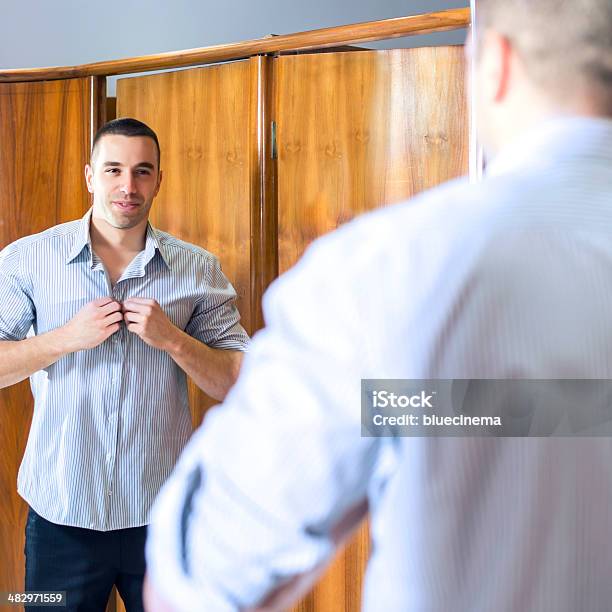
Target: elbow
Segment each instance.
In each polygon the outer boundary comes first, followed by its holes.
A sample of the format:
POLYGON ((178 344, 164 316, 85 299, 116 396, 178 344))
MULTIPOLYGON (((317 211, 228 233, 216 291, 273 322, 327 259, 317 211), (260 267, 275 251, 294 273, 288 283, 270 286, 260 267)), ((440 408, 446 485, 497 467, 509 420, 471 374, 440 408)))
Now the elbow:
POLYGON ((243 352, 236 352, 232 354, 227 367, 226 375, 223 387, 220 391, 219 396, 214 398, 219 401, 223 401, 238 379, 240 372, 243 356, 243 352))
POLYGON ((241 369, 244 353, 242 352, 236 352, 233 357, 231 364, 229 377, 230 381, 228 388, 228 391, 235 384, 239 377, 241 369))
POLYGON ((0 375, 0 390, 1 390, 19 383, 29 377, 27 376, 12 375, 9 373, 5 373, 7 374, 0 375))

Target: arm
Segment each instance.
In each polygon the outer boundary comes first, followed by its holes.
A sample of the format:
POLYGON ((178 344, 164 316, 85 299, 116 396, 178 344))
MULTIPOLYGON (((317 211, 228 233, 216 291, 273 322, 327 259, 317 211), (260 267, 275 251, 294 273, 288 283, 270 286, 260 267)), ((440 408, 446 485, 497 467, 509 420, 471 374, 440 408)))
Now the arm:
POLYGON ((194 381, 203 391, 215 399, 222 400, 236 380, 242 360, 242 353, 238 351, 211 348, 202 342, 179 329, 171 322, 155 300, 142 298, 130 298, 123 303, 125 321, 129 331, 136 334, 145 342, 153 347, 167 352, 172 358, 194 381))
MULTIPOLYGON (((250 612, 282 612, 287 609, 300 598, 306 595, 325 570, 325 565, 321 564, 310 571, 299 575, 293 578, 267 595, 265 599, 259 603, 256 608, 251 608, 250 612)), ((350 536, 361 522, 367 515, 368 505, 366 499, 363 502, 349 510, 343 519, 336 525, 333 536, 336 545, 340 546, 348 541, 350 536)), ((143 598, 147 612, 176 612, 176 609, 158 593, 146 575, 143 587, 143 598)))
MULTIPOLYGON (((301 596, 305 595, 320 576, 326 566, 322 566, 306 574, 301 575, 291 580, 289 584, 276 591, 269 596, 256 608, 250 608, 245 612, 284 612, 290 608, 301 596)), ((143 599, 146 612, 178 612, 177 609, 161 596, 146 574, 143 586, 143 599)))
POLYGON ((0 342, 0 389, 21 381, 35 372, 52 364, 71 352, 95 347, 119 329, 119 323, 122 319, 119 304, 110 298, 102 298, 85 305, 66 325, 41 335, 15 341, 7 340, 0 342))
POLYGON ((175 331, 172 335, 172 339, 168 344, 167 351, 172 358, 193 380, 197 386, 210 396, 217 400, 222 401, 237 380, 244 353, 239 351, 211 348, 175 327, 175 331))
POLYGON ((18 341, 0 341, 0 388, 4 388, 24 380, 37 371, 47 367, 67 354, 58 330, 54 330, 39 336, 35 336, 18 341))
POLYGON ((71 352, 96 346, 117 330, 121 319, 120 306, 110 298, 102 298, 85 305, 70 321, 60 328, 29 338, 25 337, 36 318, 36 310, 32 295, 32 288, 22 270, 21 261, 21 252, 18 243, 13 243, 0 252, 0 389, 21 381, 40 369, 46 368, 71 352))
MULTIPOLYGON (((381 439, 362 437, 360 415, 361 379, 372 367, 364 340, 363 304, 348 292, 344 280, 349 276, 342 261, 340 270, 333 270, 326 253, 312 266, 295 268, 273 286, 265 297, 266 328, 255 337, 238 381, 222 406, 212 409, 190 442, 153 508, 147 546, 149 610, 190 610, 196 605, 217 610, 277 609, 308 587, 333 555, 343 533, 362 517, 370 479, 378 464, 381 439), (162 607, 156 608, 158 596, 162 607)), ((355 265, 355 281, 363 285, 363 267, 355 265)))
MULTIPOLYGON (((306 595, 322 575, 326 567, 323 563, 310 570, 293 578, 283 585, 270 592, 265 599, 258 604, 257 608, 253 608, 251 612, 283 612, 302 597, 306 595)), ((361 502, 349 509, 339 522, 335 524, 330 534, 336 548, 338 548, 348 543, 351 536, 366 517, 368 512, 368 501, 364 498, 361 502)))

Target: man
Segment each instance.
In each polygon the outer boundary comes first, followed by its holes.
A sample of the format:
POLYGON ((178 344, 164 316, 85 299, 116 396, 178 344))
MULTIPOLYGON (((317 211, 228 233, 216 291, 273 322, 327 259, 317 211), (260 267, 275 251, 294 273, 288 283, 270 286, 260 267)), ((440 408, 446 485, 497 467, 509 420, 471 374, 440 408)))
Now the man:
POLYGON ((205 392, 221 401, 236 378, 248 339, 234 304, 235 293, 212 254, 151 227, 147 218, 161 182, 159 142, 154 132, 142 122, 125 118, 104 124, 94 139, 90 163, 84 171, 94 205, 83 218, 21 239, 3 249, 0 260, 0 385, 8 386, 30 376, 35 405, 32 425, 18 480, 18 491, 31 507, 26 525, 26 591, 66 591, 68 610, 104 610, 112 585, 116 584, 128 611, 141 610, 145 535, 150 505, 192 432, 185 373, 205 392), (31 326, 35 335, 25 338, 31 326))
POLYGON ((265 297, 266 329, 256 337, 239 379, 222 408, 212 412, 188 446, 154 508, 148 544, 149 578, 146 596, 147 609, 215 612, 253 608, 283 609, 309 585, 369 506, 373 546, 362 604, 368 611, 604 611, 612 600, 612 444, 609 438, 553 439, 360 437, 360 379, 489 378, 553 379, 612 378, 612 4, 609 0, 478 1, 474 75, 480 136, 492 160, 483 183, 452 182, 410 202, 363 217, 315 244, 297 267, 277 282, 265 297))

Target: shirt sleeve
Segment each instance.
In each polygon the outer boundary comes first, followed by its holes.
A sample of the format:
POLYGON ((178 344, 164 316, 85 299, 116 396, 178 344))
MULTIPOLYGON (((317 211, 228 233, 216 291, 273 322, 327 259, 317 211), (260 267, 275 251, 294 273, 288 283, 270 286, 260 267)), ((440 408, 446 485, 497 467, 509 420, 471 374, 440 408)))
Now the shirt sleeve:
POLYGON ((208 413, 203 427, 196 432, 153 508, 147 548, 148 571, 159 594, 178 610, 234 610, 255 605, 271 591, 293 577, 329 561, 334 551, 333 529, 348 510, 365 499, 383 439, 361 437, 360 402, 362 368, 368 362, 367 347, 357 306, 337 273, 331 271, 326 251, 317 251, 273 285, 264 298, 266 328, 255 336, 239 379, 223 404, 208 413))
POLYGON ((249 338, 246 332, 240 324, 240 315, 236 306, 236 292, 231 284, 222 271, 218 258, 210 256, 200 299, 198 300, 193 314, 185 329, 188 334, 213 348, 246 351, 249 344, 249 338))
POLYGON ((0 340, 18 341, 25 338, 35 319, 35 309, 32 298, 32 294, 22 273, 20 252, 16 244, 11 244, 0 252, 0 340))

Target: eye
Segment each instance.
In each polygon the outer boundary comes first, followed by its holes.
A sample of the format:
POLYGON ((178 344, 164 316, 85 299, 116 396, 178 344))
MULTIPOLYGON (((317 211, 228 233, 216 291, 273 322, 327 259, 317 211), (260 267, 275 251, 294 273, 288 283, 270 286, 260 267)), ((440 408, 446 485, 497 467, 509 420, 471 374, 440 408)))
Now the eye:
POLYGON ((119 169, 117 168, 111 167, 106 170, 106 173, 111 174, 115 174, 119 172, 119 169))
POLYGON ((140 175, 149 175, 150 173, 151 172, 147 169, 140 169, 135 172, 140 175))

